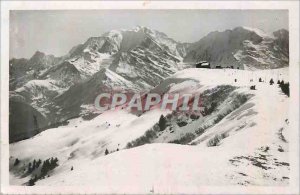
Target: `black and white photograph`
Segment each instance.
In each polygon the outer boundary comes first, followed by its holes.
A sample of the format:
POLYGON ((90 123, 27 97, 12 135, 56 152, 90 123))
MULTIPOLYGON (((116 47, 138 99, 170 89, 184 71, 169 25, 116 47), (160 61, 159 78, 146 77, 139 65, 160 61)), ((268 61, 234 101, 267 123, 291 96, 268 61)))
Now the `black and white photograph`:
MULTIPOLYGON (((164 8, 146 9, 157 2, 134 2, 144 9, 112 9, 68 9, 61 6, 57 10, 44 7, 40 9, 22 9, 21 5, 6 12, 9 18, 7 32, 9 37, 6 41, 9 47, 1 48, 1 56, 5 49, 8 57, 1 65, 1 119, 1 150, 7 149, 6 156, 1 155, 2 174, 7 186, 15 186, 17 190, 10 193, 26 194, 37 187, 61 188, 54 193, 64 193, 64 187, 90 188, 80 192, 86 194, 90 192, 122 194, 203 194, 212 192, 219 187, 226 189, 217 193, 229 192, 230 188, 239 190, 232 193, 274 194, 279 193, 286 194, 299 193, 299 135, 299 76, 299 25, 299 19, 291 18, 291 10, 266 7, 246 9, 201 9, 170 9, 164 8)), ((300 5, 297 1, 286 5, 300 5)), ((47 189, 39 192, 47 195, 47 189)), ((298 7, 293 12, 299 15, 298 7)))

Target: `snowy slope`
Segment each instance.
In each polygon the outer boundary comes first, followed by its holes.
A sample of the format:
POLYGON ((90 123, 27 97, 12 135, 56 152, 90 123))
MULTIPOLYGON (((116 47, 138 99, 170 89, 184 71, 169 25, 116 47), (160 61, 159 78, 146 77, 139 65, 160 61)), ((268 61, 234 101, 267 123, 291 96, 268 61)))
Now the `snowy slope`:
MULTIPOLYGON (((29 180, 31 176, 20 177, 22 170, 34 159, 45 159, 56 156, 59 160, 59 166, 49 173, 49 177, 37 181, 35 185, 97 185, 103 193, 124 193, 128 192, 147 193, 152 189, 157 193, 178 193, 182 192, 199 193, 199 185, 287 185, 289 177, 288 142, 288 99, 280 90, 276 84, 270 86, 268 82, 270 77, 276 81, 278 76, 288 82, 287 69, 268 70, 256 72, 226 69, 221 70, 187 69, 177 73, 163 82, 154 90, 171 91, 202 91, 226 85, 234 86, 234 94, 249 94, 251 98, 217 122, 208 128, 188 145, 166 144, 151 144, 131 149, 124 150, 128 143, 144 135, 146 131, 158 122, 160 116, 171 114, 170 111, 153 110, 138 117, 125 110, 106 112, 90 121, 85 121, 79 118, 73 120, 69 125, 47 130, 30 139, 18 142, 10 145, 11 164, 18 158, 22 162, 17 166, 11 165, 10 182, 14 184, 23 184, 29 180), (263 83, 258 82, 259 76, 268 81, 263 83), (249 85, 256 85, 257 90, 250 90, 249 85), (105 156, 103 152, 107 149, 111 154, 105 156)), ((218 113, 230 106, 230 98, 227 103, 220 104, 217 110, 211 114, 218 113)), ((203 119, 199 119, 192 121, 187 121, 189 126, 194 130, 192 126, 203 119)), ((166 130, 163 135, 172 137, 173 133, 166 130)))
MULTIPOLYGON (((217 107, 210 111, 205 113, 201 112, 188 112, 182 113, 174 112, 169 116, 167 116, 168 127, 163 131, 157 132, 157 138, 151 140, 152 143, 171 142, 177 143, 180 142, 189 143, 192 139, 200 134, 209 127, 217 122, 229 113, 236 109, 254 96, 253 91, 249 89, 251 85, 255 85, 260 90, 264 93, 264 89, 260 89, 261 83, 258 82, 259 78, 265 81, 264 85, 268 85, 270 79, 273 78, 274 81, 281 80, 288 81, 288 69, 269 70, 252 72, 253 71, 229 70, 231 69, 224 70, 186 69, 175 74, 171 77, 166 79, 159 85, 151 91, 162 94, 169 93, 192 94, 198 93, 201 94, 200 100, 203 111, 208 110, 212 107, 217 107), (196 115, 203 115, 200 118, 196 115), (218 75, 216 80, 214 75, 218 75)), ((278 85, 273 86, 277 89, 278 85)))
MULTIPOLYGON (((111 152, 124 148, 128 142, 140 136, 149 128, 157 122, 161 114, 165 114, 167 112, 155 111, 145 114, 144 116, 138 117, 125 111, 116 111, 114 112, 107 112, 90 121, 85 121, 81 119, 77 119, 77 122, 69 125, 47 130, 30 139, 11 144, 10 150, 13 156, 18 156, 19 159, 22 159, 22 163, 27 163, 33 159, 46 159, 52 157, 58 157, 61 165, 59 168, 60 172, 69 172, 71 167, 72 166, 76 167, 84 161, 88 160, 90 162, 104 155, 105 150, 107 149, 111 152)), ((17 184, 23 184, 31 178, 27 177, 24 181, 24 178, 15 178, 12 175, 11 182, 17 184)), ((18 172, 23 169, 22 166, 17 168, 18 172)))
POLYGON ((56 84, 55 86, 55 80, 32 80, 28 82, 25 85, 20 88, 19 88, 14 91, 25 96, 29 95, 28 96, 27 98, 31 100, 42 98, 46 96, 53 96, 52 97, 58 94, 59 94, 60 89, 59 88, 56 84), (51 93, 53 93, 55 94, 51 95, 51 93))

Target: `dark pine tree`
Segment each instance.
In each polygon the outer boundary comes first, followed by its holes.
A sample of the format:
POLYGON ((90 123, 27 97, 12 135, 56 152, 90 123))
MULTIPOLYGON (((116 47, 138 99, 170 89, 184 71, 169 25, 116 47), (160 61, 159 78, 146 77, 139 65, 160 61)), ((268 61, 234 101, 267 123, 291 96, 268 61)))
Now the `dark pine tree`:
POLYGON ((41 159, 39 159, 36 164, 36 168, 38 168, 39 167, 41 163, 41 159))
POLYGON ((36 185, 35 184, 34 178, 31 178, 28 183, 29 187, 30 186, 36 185))
POLYGON ((36 167, 36 160, 34 159, 32 167, 33 171, 36 167))
POLYGON ((49 159, 48 159, 44 161, 41 169, 41 175, 44 176, 45 176, 50 169, 50 164, 49 159))
POLYGON ((256 86, 254 85, 252 86, 250 86, 251 91, 252 90, 256 90, 256 86))
POLYGON ((108 149, 105 150, 105 155, 108 155, 109 153, 108 149))
POLYGON ((14 166, 17 166, 19 163, 20 162, 18 158, 17 157, 14 163, 14 166))
POLYGON ((262 82, 262 80, 263 79, 259 78, 259 82, 262 82))
POLYGON ((280 85, 280 87, 283 93, 287 95, 289 98, 290 96, 289 87, 289 83, 284 83, 280 85))
POLYGON ((30 173, 32 172, 32 166, 31 161, 28 165, 28 169, 27 172, 30 173))
POLYGON ((163 131, 166 127, 166 120, 164 116, 162 115, 161 114, 159 121, 160 132, 161 131, 163 131))
POLYGON ((272 85, 274 84, 274 83, 273 79, 271 78, 269 82, 271 86, 272 85))

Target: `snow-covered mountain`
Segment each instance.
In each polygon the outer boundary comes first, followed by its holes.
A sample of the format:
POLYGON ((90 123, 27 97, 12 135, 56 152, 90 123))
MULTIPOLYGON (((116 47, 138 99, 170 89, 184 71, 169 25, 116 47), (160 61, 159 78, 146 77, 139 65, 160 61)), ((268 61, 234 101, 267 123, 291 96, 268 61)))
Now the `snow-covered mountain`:
POLYGON ((18 101, 29 104, 47 118, 49 124, 56 123, 69 118, 80 115, 83 111, 84 105, 92 104, 96 96, 105 89, 115 90, 115 88, 124 90, 145 91, 155 86, 162 80, 176 72, 189 44, 177 42, 161 32, 140 26, 133 29, 125 30, 113 30, 105 33, 98 37, 91 37, 84 43, 76 46, 71 49, 68 54, 58 58, 51 55, 46 55, 40 52, 36 52, 30 60, 22 59, 15 59, 11 60, 11 98, 18 101))
MULTIPOLYGON (((103 193, 113 192, 118 193, 147 193, 152 189, 159 193, 178 193, 182 192, 199 193, 198 186, 205 185, 288 185, 289 181, 288 134, 289 129, 288 112, 288 97, 282 93, 278 85, 271 85, 267 82, 259 82, 259 78, 263 78, 268 81, 272 78, 288 81, 288 68, 283 69, 259 71, 233 70, 229 69, 219 70, 197 69, 193 68, 180 71, 160 83, 153 91, 192 93, 200 93, 208 108, 202 116, 195 116, 188 112, 180 115, 168 110, 154 109, 144 113, 140 116, 135 115, 125 109, 114 111, 108 111, 89 121, 81 117, 70 120, 68 125, 50 129, 42 132, 30 139, 15 143, 10 145, 10 183, 16 185, 28 185, 28 181, 36 175, 35 185, 97 185, 103 193), (27 171, 28 164, 34 161, 44 161, 53 157, 58 159, 58 166, 48 172, 42 178, 41 165, 27 171), (166 121, 165 129, 161 129, 158 124, 162 114, 166 121), (139 182, 139 188, 125 188, 134 184, 139 182), (251 90, 250 85, 256 85, 256 90, 251 90), (21 162, 16 164, 16 157, 21 162)), ((105 70, 101 75, 116 79, 111 70, 105 70)), ((118 77, 118 81, 124 80, 118 77)), ((100 86, 103 81, 99 80, 100 86)))
POLYGON ((184 62, 191 62, 206 61, 210 62, 213 67, 217 66, 238 68, 243 69, 269 69, 285 67, 289 65, 289 55, 288 48, 289 42, 288 31, 283 29, 276 31, 271 35, 269 35, 258 29, 246 27, 238 27, 231 30, 227 30, 223 32, 212 32, 197 42, 192 44, 188 49, 187 54, 184 58, 184 62))
POLYGON ((170 38, 163 33, 144 27, 139 26, 131 30, 113 30, 106 33, 99 37, 91 37, 84 43, 73 48, 69 53, 70 58, 67 60, 71 63, 80 71, 83 77, 88 78, 97 72, 102 68, 108 68, 113 71, 130 80, 143 85, 149 85, 153 86, 159 83, 160 80, 174 73, 177 69, 177 64, 182 58, 185 55, 187 44, 179 43, 170 38))

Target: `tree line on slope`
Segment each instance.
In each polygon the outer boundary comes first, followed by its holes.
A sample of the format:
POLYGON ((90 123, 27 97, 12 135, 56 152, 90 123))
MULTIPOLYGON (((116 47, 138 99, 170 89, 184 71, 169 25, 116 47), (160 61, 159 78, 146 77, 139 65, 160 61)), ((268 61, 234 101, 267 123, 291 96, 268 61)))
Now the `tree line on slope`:
MULTIPOLYGON (((278 80, 277 83, 281 89, 283 93, 289 97, 290 97, 289 82, 285 83, 284 80, 278 80)), ((251 85, 253 86, 250 86, 251 91, 252 90, 256 90, 256 86, 255 85, 251 85)), ((269 82, 270 85, 273 85, 274 83, 274 81, 272 77, 269 82)), ((264 82, 261 77, 260 79, 259 77, 259 82, 264 82)))

